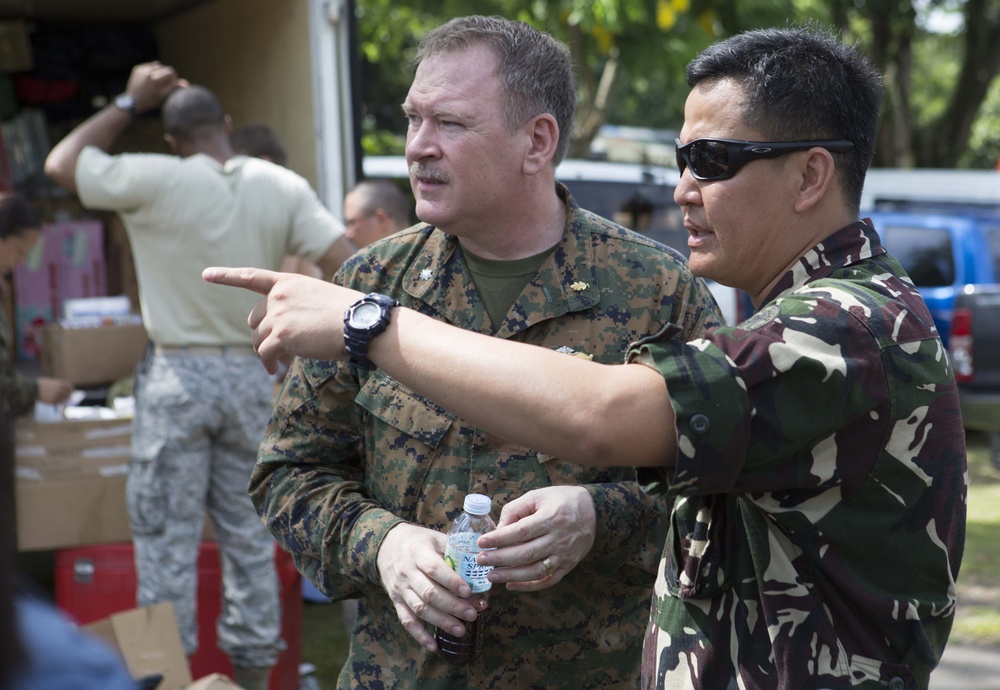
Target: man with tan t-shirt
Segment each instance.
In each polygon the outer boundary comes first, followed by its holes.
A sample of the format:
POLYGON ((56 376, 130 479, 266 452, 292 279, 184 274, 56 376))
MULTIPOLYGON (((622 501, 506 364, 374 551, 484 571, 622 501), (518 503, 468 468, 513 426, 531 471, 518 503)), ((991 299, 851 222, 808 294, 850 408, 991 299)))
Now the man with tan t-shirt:
POLYGON ((260 523, 247 495, 247 484, 273 400, 272 381, 246 344, 246 314, 254 301, 239 294, 221 294, 200 280, 201 270, 216 263, 278 268, 286 253, 314 260, 328 277, 354 249, 340 224, 327 212, 305 179, 267 161, 233 155, 229 139, 230 119, 207 89, 190 85, 167 66, 150 62, 134 67, 125 93, 73 130, 50 154, 44 170, 55 182, 79 195, 83 207, 118 211, 128 234, 136 264, 142 315, 153 346, 137 370, 135 379, 136 413, 126 495, 135 548, 140 607, 169 600, 174 606, 187 655, 197 648, 195 605, 198 549, 207 508, 222 556, 224 603, 218 626, 219 645, 233 661, 235 679, 245 690, 264 690, 281 649, 278 587, 274 563, 274 541, 260 523), (176 155, 106 153, 136 114, 161 107, 165 138, 176 155))

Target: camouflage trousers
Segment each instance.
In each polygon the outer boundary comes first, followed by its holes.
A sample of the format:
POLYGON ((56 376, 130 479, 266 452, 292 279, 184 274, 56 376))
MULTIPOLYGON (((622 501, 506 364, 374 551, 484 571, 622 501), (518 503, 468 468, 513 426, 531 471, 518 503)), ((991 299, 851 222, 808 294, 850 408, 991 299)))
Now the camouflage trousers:
POLYGON ((253 355, 219 356, 160 355, 150 353, 139 366, 135 380, 136 409, 126 494, 135 550, 139 607, 167 601, 173 604, 185 652, 190 656, 198 647, 196 608, 197 562, 206 509, 218 544, 222 569, 223 603, 217 626, 219 646, 237 666, 272 666, 285 645, 280 636, 280 603, 274 558, 275 542, 261 522, 248 496, 248 484, 263 431, 271 415, 273 384, 258 360, 253 355))

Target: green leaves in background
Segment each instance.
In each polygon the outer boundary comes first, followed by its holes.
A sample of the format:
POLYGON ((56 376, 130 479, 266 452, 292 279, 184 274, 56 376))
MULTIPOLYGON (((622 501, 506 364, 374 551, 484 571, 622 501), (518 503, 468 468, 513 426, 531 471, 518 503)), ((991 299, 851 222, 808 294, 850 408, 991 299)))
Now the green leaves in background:
POLYGON ((450 18, 477 12, 521 19, 551 33, 569 45, 576 68, 580 98, 572 156, 584 156, 602 123, 678 130, 683 120, 683 104, 688 90, 684 80, 684 66, 700 50, 715 40, 748 29, 813 21, 836 28, 847 41, 860 43, 885 74, 887 93, 876 165, 891 167, 993 167, 1000 155, 1000 95, 995 85, 1000 58, 1000 0, 785 0, 461 0, 412 0, 404 5, 393 0, 357 0, 365 113, 362 136, 366 154, 402 153, 406 124, 399 111, 412 77, 409 65, 416 44, 427 31, 450 18))

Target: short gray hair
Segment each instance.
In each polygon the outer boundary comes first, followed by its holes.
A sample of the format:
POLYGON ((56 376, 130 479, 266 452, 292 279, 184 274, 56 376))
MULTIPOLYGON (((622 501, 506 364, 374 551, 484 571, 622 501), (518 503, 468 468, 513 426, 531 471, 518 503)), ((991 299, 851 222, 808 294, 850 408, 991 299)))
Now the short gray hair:
POLYGON ((576 103, 575 81, 569 51, 565 45, 551 36, 525 23, 501 17, 475 15, 453 19, 431 31, 420 43, 412 63, 414 68, 430 56, 463 50, 479 45, 487 46, 497 58, 497 71, 504 94, 505 120, 512 131, 540 113, 550 113, 559 126, 559 139, 553 162, 557 166, 568 151, 576 103))

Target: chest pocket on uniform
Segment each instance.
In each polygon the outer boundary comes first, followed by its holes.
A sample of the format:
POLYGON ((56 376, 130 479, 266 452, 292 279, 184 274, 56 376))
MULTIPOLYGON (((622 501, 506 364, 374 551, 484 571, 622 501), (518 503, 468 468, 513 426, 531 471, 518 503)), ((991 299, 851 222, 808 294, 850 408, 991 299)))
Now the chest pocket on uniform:
POLYGON ((377 369, 364 383, 354 401, 367 412, 364 432, 365 438, 366 484, 371 496, 380 502, 383 507, 407 519, 412 519, 428 472, 435 456, 455 420, 455 416, 409 389, 377 369))

